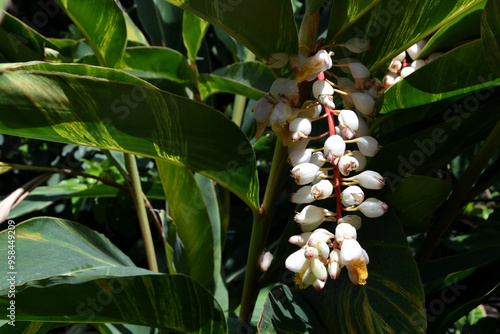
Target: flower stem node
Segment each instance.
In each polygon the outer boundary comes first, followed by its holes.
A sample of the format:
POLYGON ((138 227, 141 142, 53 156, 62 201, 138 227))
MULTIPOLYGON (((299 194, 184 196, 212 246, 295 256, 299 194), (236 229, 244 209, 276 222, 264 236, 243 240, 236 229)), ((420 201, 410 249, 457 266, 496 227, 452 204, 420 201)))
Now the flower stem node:
POLYGON ((370 218, 374 218, 382 216, 388 209, 388 205, 385 203, 375 198, 368 198, 362 203, 357 207, 364 215, 370 218))

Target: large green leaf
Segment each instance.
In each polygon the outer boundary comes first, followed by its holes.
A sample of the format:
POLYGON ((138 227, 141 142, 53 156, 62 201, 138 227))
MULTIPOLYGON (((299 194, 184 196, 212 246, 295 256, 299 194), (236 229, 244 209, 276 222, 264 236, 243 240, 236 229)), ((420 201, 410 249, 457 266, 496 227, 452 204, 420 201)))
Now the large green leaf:
POLYGON ((0 99, 0 133, 38 139, 83 145, 137 154, 160 159, 197 171, 211 178, 234 192, 255 210, 258 206, 258 186, 254 153, 246 137, 237 126, 218 112, 203 104, 151 88, 68 74, 40 73, 35 71, 30 73, 6 72, 0 74, 0 90, 4 92, 0 99))
POLYGON ((486 3, 486 0, 483 1, 451 21, 440 29, 431 37, 422 50, 419 55, 419 59, 426 59, 432 52, 445 51, 451 49, 459 44, 470 40, 480 38, 480 22, 484 7, 486 3))
POLYGON ((127 30, 125 20, 122 12, 115 1, 109 0, 89 0, 85 1, 57 0, 56 1, 71 19, 85 37, 91 46, 99 60, 101 65, 112 67, 120 60, 124 52, 127 38, 127 30))
POLYGON ((196 63, 196 57, 199 50, 205 34, 209 26, 209 23, 195 15, 187 11, 185 11, 183 15, 183 28, 182 32, 183 40, 185 46, 187 50, 187 54, 192 63, 196 63))
POLYGON ((483 43, 484 52, 485 52, 488 63, 497 75, 500 76, 500 27, 498 23, 500 20, 500 2, 497 0, 488 0, 481 19, 481 35, 483 43))
POLYGON ((226 93, 239 94, 257 100, 265 96, 275 78, 269 68, 260 62, 247 62, 243 63, 238 63, 222 68, 216 70, 210 74, 200 74, 199 79, 199 86, 200 94, 203 100, 216 93, 226 93))
MULTIPOLYGON (((397 2, 393 0, 382 0, 357 20, 343 33, 337 37, 338 42, 343 42, 352 37, 368 38, 373 43, 370 51, 364 53, 362 57, 363 62, 373 71, 384 65, 399 53, 430 34, 483 0, 459 0, 451 2, 428 0, 406 0, 397 2)), ((336 18, 332 14, 331 19, 336 18)))
MULTIPOLYGON (((481 50, 481 40, 476 40, 453 50, 421 68, 387 90, 377 102, 377 110, 383 114, 396 110, 428 104, 444 99, 462 96, 486 88, 500 85, 500 78, 493 75, 481 50)), ((477 100, 481 98, 482 94, 476 92, 477 100)))
POLYGON ((289 0, 277 0, 273 1, 261 0, 250 1, 246 0, 227 1, 185 0, 166 0, 169 2, 191 12, 223 30, 240 41, 249 49, 259 57, 264 58, 274 52, 283 52, 296 53, 298 46, 297 33, 291 4, 289 0))
POLYGON ((220 253, 215 255, 214 244, 214 237, 210 219, 204 198, 200 189, 197 184, 193 174, 185 168, 162 161, 157 161, 157 167, 168 204, 170 213, 176 228, 177 235, 180 240, 179 249, 174 249, 174 259, 175 271, 191 277, 213 293, 215 289, 214 271, 216 258, 218 258, 220 267, 220 253))
POLYGON ((395 187, 390 182, 387 186, 391 188, 387 198, 390 205, 391 209, 395 211, 401 223, 406 235, 410 235, 425 231, 429 226, 431 214, 448 198, 452 188, 451 179, 444 180, 418 175, 409 175, 395 187))
POLYGON ((146 38, 142 32, 133 21, 126 11, 122 8, 122 14, 125 20, 126 26, 127 35, 127 39, 130 43, 131 42, 146 46, 149 46, 149 43, 146 38))
MULTIPOLYGON (((182 276, 164 275, 136 267, 131 260, 102 235, 79 224, 59 219, 45 217, 32 219, 15 225, 15 268, 9 268, 6 260, 0 266, 5 273, 15 271, 16 297, 16 321, 86 322, 103 322, 128 323, 158 327, 165 327, 184 332, 211 332, 210 327, 217 334, 226 327, 224 316, 216 302, 208 292, 190 278, 182 276)), ((0 283, 0 306, 7 307, 10 301, 8 297, 10 281, 4 280, 0 283)), ((9 229, 0 232, 0 251, 6 254, 11 244, 8 240, 9 229)), ((4 314, 0 319, 7 319, 4 314)))
MULTIPOLYGON (((371 259, 368 267, 369 275, 366 286, 353 285, 347 276, 347 272, 343 269, 338 280, 334 281, 329 278, 324 289, 318 292, 311 287, 302 290, 295 286, 281 286, 271 290, 263 310, 259 325, 260 332, 269 333, 424 333, 426 323, 423 305, 424 297, 416 266, 397 218, 392 212, 388 212, 383 217, 375 219, 363 218, 363 226, 358 232, 358 240, 371 259)), ((285 283, 293 283, 292 275, 284 275, 285 283)))

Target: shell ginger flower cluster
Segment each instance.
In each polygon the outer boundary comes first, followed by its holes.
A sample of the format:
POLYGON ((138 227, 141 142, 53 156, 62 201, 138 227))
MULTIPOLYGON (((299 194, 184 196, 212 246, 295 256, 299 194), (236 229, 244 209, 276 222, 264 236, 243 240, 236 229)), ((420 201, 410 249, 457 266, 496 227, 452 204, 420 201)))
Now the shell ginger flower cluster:
POLYGON ((296 282, 302 289, 311 285, 320 290, 325 286, 328 276, 336 280, 339 276, 342 268, 346 267, 350 280, 355 284, 363 285, 367 282, 369 257, 357 240, 357 232, 361 225, 360 213, 369 218, 379 217, 387 211, 388 205, 375 198, 366 198, 363 189, 381 189, 385 183, 384 178, 376 171, 364 170, 367 158, 375 156, 380 148, 376 139, 368 135, 368 129, 363 117, 371 117, 374 113, 374 102, 378 96, 371 90, 373 81, 368 70, 362 63, 337 64, 330 58, 334 53, 321 50, 307 58, 297 55, 274 54, 268 58, 274 60, 269 66, 284 66, 289 62, 295 74, 294 79, 277 79, 272 86, 268 95, 257 102, 253 110, 257 120, 257 138, 269 125, 287 147, 291 168, 291 175, 300 188, 290 196, 293 203, 306 205, 294 218, 304 233, 290 237, 289 242, 301 248, 288 257, 285 263, 286 268, 295 272, 296 282), (305 81, 314 81, 311 94, 314 98, 299 105, 299 89, 305 81), (328 132, 317 136, 311 136, 314 122, 328 121, 328 132), (334 65, 349 69, 353 79, 338 77, 328 71, 334 65), (320 226, 325 222, 337 222, 334 232, 320 226), (336 109, 335 94, 342 99, 342 106, 349 109, 336 109), (335 212, 315 204, 322 201, 327 207, 336 207, 335 212), (330 81, 329 77, 335 78, 337 83, 330 81), (309 148, 310 143, 314 148, 309 148))

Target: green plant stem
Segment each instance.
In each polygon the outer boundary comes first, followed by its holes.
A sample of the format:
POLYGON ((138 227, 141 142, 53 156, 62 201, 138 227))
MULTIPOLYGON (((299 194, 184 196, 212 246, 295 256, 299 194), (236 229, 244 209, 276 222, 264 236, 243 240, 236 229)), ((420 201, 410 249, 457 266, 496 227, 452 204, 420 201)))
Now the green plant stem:
POLYGON ((129 175, 131 183, 131 192, 137 212, 142 235, 145 245, 146 253, 149 269, 158 273, 158 267, 150 228, 144 203, 142 188, 140 181, 135 155, 129 153, 125 153, 125 162, 129 175))
POLYGON ((276 143, 273 158, 271 169, 262 205, 259 211, 253 211, 253 224, 248 257, 240 311, 239 320, 245 322, 249 322, 253 311, 258 294, 258 285, 260 270, 259 262, 262 255, 269 231, 270 224, 281 188, 284 177, 288 169, 286 161, 286 147, 283 146, 282 141, 278 139, 276 143))
POLYGON ((451 196, 445 204, 435 226, 430 230, 423 244, 420 248, 415 257, 419 270, 421 270, 430 257, 432 253, 451 224, 459 213, 472 187, 491 158, 493 154, 497 151, 500 146, 500 120, 486 139, 477 154, 471 162, 462 176, 456 185, 451 196))
MULTIPOLYGON (((235 123, 240 127, 241 127, 243 119, 246 103, 247 99, 245 96, 241 95, 236 95, 235 98, 233 107, 232 120, 235 123)), ((248 51, 247 56, 246 54, 245 62, 247 62, 254 61, 256 57, 255 56, 252 52, 248 51)))

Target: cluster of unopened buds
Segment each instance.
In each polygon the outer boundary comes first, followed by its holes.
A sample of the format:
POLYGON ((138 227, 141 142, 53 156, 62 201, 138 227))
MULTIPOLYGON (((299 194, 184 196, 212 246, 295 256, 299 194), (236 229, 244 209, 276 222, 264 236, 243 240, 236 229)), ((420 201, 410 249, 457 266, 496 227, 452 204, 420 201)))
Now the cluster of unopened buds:
MULTIPOLYGON (((372 157, 381 149, 376 139, 368 135, 368 128, 362 116, 373 117, 375 102, 378 95, 374 89, 369 70, 358 61, 332 61, 333 52, 326 52, 326 45, 309 57, 298 55, 274 54, 267 58, 269 66, 282 67, 289 63, 295 74, 294 79, 277 79, 273 84, 268 95, 257 102, 253 109, 257 122, 257 138, 269 125, 287 148, 292 176, 301 188, 291 195, 291 202, 299 204, 307 204, 294 218, 304 233, 290 237, 289 242, 301 248, 289 256, 285 263, 286 268, 295 272, 296 282, 302 288, 312 285, 318 290, 324 288, 328 276, 337 280, 342 267, 346 267, 349 277, 354 284, 365 285, 368 275, 367 266, 370 258, 357 240, 357 231, 361 226, 361 217, 353 212, 360 212, 367 217, 379 217, 387 211, 387 205, 376 198, 366 198, 362 189, 381 189, 386 181, 377 171, 364 170, 368 156, 372 157), (299 106, 299 88, 305 81, 315 81, 312 86, 313 100, 307 100, 299 106), (328 132, 316 136, 311 136, 313 122, 328 121, 328 132), (328 71, 334 66, 348 70, 354 80, 339 77, 328 71), (335 212, 309 203, 334 198, 335 212), (337 222, 334 233, 320 226, 323 222, 337 222), (337 92, 342 99, 344 109, 336 109, 334 97, 337 92), (315 148, 308 148, 308 143, 322 142, 315 148), (328 80, 326 76, 335 78, 337 83, 328 80), (343 217, 344 212, 352 213, 343 217)), ((369 41, 356 39, 340 45, 360 53, 369 47, 369 41)))
POLYGON ((384 77, 383 81, 384 89, 387 89, 412 73, 441 56, 443 52, 435 52, 431 54, 425 59, 419 59, 420 52, 422 51, 426 43, 426 40, 421 40, 413 45, 405 51, 402 51, 400 54, 393 58, 384 77))

